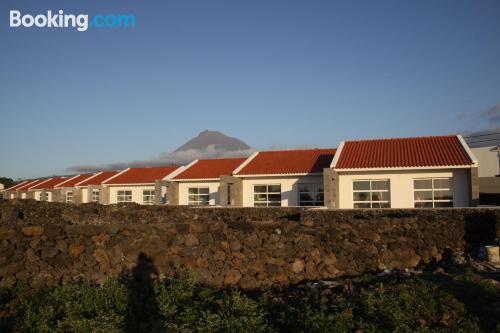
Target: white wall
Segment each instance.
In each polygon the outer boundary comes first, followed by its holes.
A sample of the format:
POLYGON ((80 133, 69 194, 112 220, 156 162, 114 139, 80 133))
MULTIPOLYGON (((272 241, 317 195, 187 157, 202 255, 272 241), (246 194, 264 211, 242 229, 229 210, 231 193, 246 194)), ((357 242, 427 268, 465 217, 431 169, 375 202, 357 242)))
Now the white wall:
POLYGON ((353 180, 384 179, 389 179, 390 183, 390 204, 391 208, 414 208, 413 179, 417 178, 436 177, 453 177, 453 198, 455 207, 464 207, 469 206, 469 194, 468 169, 437 169, 435 170, 388 171, 360 172, 353 172, 339 173, 339 208, 353 208, 353 180))
POLYGON ((304 176, 300 177, 296 176, 266 177, 255 177, 243 178, 243 207, 254 207, 254 196, 253 198, 254 185, 260 185, 264 184, 271 185, 281 185, 281 204, 283 207, 292 206, 299 206, 299 200, 298 183, 312 183, 323 184, 323 175, 316 175, 314 176, 304 176))
POLYGON ((116 204, 117 202, 117 192, 123 190, 127 190, 132 191, 132 202, 138 203, 139 204, 143 204, 143 190, 155 190, 155 186, 153 185, 141 185, 137 186, 108 186, 109 190, 109 204, 116 204))
POLYGON ((179 205, 188 205, 188 189, 191 187, 209 187, 209 205, 220 205, 220 200, 219 189, 220 181, 197 181, 199 182, 193 181, 195 182, 179 182, 179 205))
POLYGON ((84 203, 88 203, 88 188, 80 188, 81 192, 81 202, 84 203))
POLYGON ((499 166, 499 159, 497 150, 495 145, 495 147, 490 147, 470 148, 478 160, 478 177, 494 177, 500 173, 499 166))

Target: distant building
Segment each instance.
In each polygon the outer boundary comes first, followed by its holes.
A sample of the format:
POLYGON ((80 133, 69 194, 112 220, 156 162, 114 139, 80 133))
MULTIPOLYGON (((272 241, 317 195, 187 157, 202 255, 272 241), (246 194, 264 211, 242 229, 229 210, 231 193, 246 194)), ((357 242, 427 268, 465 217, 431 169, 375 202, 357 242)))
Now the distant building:
POLYGON ((483 205, 500 205, 500 156, 500 146, 490 146, 488 147, 483 147, 471 148, 471 149, 479 161, 479 181, 480 203, 483 205))

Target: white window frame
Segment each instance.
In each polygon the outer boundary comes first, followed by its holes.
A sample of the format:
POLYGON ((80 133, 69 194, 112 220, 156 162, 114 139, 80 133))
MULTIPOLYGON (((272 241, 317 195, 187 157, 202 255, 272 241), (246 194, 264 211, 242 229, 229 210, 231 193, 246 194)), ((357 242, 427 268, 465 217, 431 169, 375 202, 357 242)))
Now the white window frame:
POLYGON ((98 189, 93 189, 91 195, 91 202, 100 202, 100 190, 98 189))
POLYGON ((453 181, 453 177, 425 177, 421 178, 413 178, 413 207, 418 208, 436 208, 435 203, 451 203, 451 207, 455 206, 454 205, 454 200, 453 181), (415 189, 415 180, 431 180, 431 188, 425 189, 415 189), (426 192, 431 191, 432 195, 432 200, 415 200, 415 192, 426 192), (435 199, 435 191, 450 191, 453 199, 435 199), (449 180, 450 186, 447 188, 435 188, 435 180, 445 180, 443 179, 449 180), (432 203, 432 207, 416 207, 416 203, 432 203))
POLYGON ((121 203, 132 202, 132 191, 130 190, 118 190, 117 193, 117 203, 121 203))
POLYGON ((153 205, 155 202, 155 190, 153 189, 146 189, 148 190, 143 190, 142 193, 143 204, 148 205, 153 205))
POLYGON ((298 190, 298 202, 299 206, 324 206, 324 185, 321 183, 299 183, 297 188, 298 190), (310 193, 313 200, 311 201, 302 201, 300 197, 301 193, 310 193), (312 192, 308 191, 301 191, 300 188, 301 185, 308 186, 312 186, 313 188, 312 192), (317 195, 321 193, 322 195, 323 193, 323 200, 316 200, 317 195), (321 187, 321 191, 317 190, 321 187))
POLYGON ((43 193, 42 190, 39 194, 39 201, 44 201, 43 193))
POLYGON ((209 206, 210 204, 210 188, 207 186, 197 186, 193 187, 189 187, 187 193, 187 199, 188 205, 199 206, 209 206), (208 193, 199 193, 201 189, 207 189, 208 193), (198 200, 192 200, 191 201, 190 196, 196 196, 198 200), (197 190, 197 193, 190 193, 190 190, 197 190), (203 200, 199 198, 206 196, 207 200, 203 200))
POLYGON ((73 203, 73 191, 68 191, 67 193, 66 191, 65 198, 65 202, 68 203, 73 203))
POLYGON ((373 207, 373 204, 387 203, 389 209, 391 206, 391 184, 390 179, 384 179, 354 179, 352 182, 352 192, 353 208, 357 208, 355 204, 363 204, 370 203, 370 209, 379 207, 373 207), (388 200, 372 200, 372 192, 388 192, 388 200), (354 193, 361 193, 364 192, 369 192, 369 201, 358 201, 354 200, 354 193), (354 182, 369 182, 370 186, 369 190, 354 190, 354 182), (381 181, 386 181, 388 184, 388 189, 386 190, 373 189, 372 182, 379 182, 381 181))
POLYGON ((276 184, 254 184, 252 185, 253 193, 252 192, 253 206, 256 207, 281 207, 282 205, 282 196, 281 185, 279 182, 278 184, 274 183, 276 184), (275 195, 277 194, 281 195, 280 196, 279 205, 271 205, 269 204, 273 203, 277 201, 269 200, 269 195, 275 195), (256 201, 255 199, 255 195, 257 194, 265 194, 266 196, 266 200, 264 201, 256 201), (267 191, 263 192, 255 192, 255 187, 258 186, 265 186, 267 191), (280 190, 279 192, 270 192, 268 188, 272 186, 279 186, 280 190))

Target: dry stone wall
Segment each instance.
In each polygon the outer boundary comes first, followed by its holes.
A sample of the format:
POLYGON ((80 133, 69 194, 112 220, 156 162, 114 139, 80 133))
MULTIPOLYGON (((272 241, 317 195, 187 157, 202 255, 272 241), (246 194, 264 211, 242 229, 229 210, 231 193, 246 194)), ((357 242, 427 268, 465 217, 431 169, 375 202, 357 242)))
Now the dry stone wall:
POLYGON ((142 206, 133 204, 104 206, 96 204, 75 205, 24 200, 2 200, 0 204, 0 286, 12 286, 20 282, 35 285, 55 285, 85 280, 102 284, 108 277, 126 274, 137 265, 139 258, 149 258, 159 278, 174 274, 179 267, 189 267, 200 282, 216 286, 238 286, 248 289, 277 286, 308 280, 328 279, 343 275, 355 275, 370 271, 411 268, 421 264, 440 259, 445 251, 462 252, 493 241, 500 236, 500 209, 374 210, 309 210, 298 208, 202 208, 142 206))

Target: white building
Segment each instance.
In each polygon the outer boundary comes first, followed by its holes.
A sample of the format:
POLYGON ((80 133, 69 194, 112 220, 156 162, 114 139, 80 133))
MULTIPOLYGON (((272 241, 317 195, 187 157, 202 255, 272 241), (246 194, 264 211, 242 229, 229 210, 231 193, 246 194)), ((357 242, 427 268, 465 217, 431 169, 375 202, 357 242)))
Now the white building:
POLYGON ((183 170, 173 177, 169 183, 169 203, 173 205, 184 205, 207 206, 221 205, 220 184, 220 178, 225 175, 228 176, 232 174, 234 170, 246 160, 246 158, 224 158, 220 159, 216 159, 196 160, 186 166, 183 170))
POLYGON ((425 137, 375 140, 351 141, 342 142, 333 161, 331 178, 325 176, 325 180, 333 190, 327 196, 331 202, 330 206, 341 208, 395 208, 448 207, 464 207, 477 204, 478 196, 478 163, 475 157, 461 136, 441 136, 437 137, 425 137))
POLYGON ((182 170, 182 167, 176 166, 167 166, 163 167, 153 167, 131 168, 126 169, 120 172, 108 179, 102 182, 101 189, 103 198, 103 203, 112 204, 130 202, 149 205, 155 204, 155 182, 158 180, 167 180, 182 170))
POLYGON ((233 192, 242 199, 235 198, 234 202, 240 202, 243 207, 290 206, 320 206, 324 205, 323 169, 329 167, 337 149, 308 149, 302 150, 267 151, 253 153, 233 174, 233 192))

